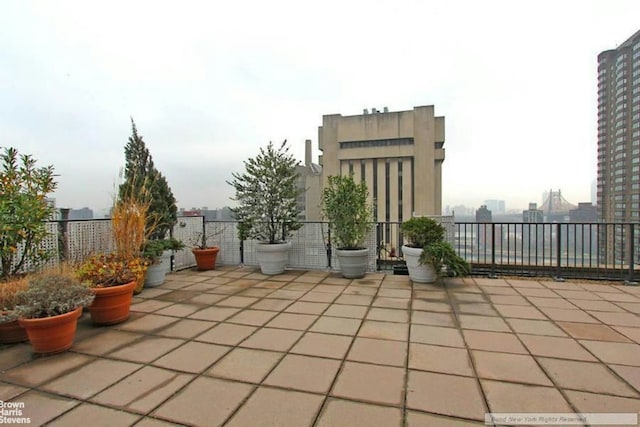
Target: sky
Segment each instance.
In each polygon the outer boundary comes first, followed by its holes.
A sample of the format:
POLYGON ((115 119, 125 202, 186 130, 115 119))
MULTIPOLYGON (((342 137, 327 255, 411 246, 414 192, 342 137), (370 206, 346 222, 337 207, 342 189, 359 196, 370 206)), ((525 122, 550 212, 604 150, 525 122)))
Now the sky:
POLYGON ((21 153, 34 155, 40 165, 53 165, 58 176, 58 188, 54 196, 59 207, 104 209, 111 204, 133 118, 158 168, 166 177, 181 208, 231 206, 231 172, 243 171, 243 161, 256 155, 261 147, 287 139, 296 158, 304 161, 304 140, 312 139, 317 162, 317 130, 325 114, 355 115, 372 108, 400 111, 423 105, 434 105, 436 115, 445 116, 446 159, 443 168, 443 205, 479 207, 485 199, 506 199, 507 209, 524 209, 530 201, 541 203, 544 190, 559 189, 571 203, 591 200, 591 186, 596 177, 597 53, 618 46, 640 29, 640 0, 434 1, 430 0, 216 1, 111 1, 107 2, 2 0, 0 4, 0 147, 16 147, 21 153))

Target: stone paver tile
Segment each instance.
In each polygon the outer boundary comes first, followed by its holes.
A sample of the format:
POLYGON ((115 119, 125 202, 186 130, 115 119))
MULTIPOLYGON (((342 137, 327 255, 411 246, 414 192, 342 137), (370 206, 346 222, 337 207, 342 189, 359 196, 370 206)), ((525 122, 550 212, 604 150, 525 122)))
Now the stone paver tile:
POLYGON ((182 290, 191 291, 200 291, 205 292, 210 291, 222 285, 213 283, 205 282, 199 282, 201 283, 197 283, 181 288, 182 290))
POLYGON ((453 300, 459 303, 487 303, 487 297, 482 294, 469 293, 463 292, 452 292, 453 300))
POLYGON ((640 327, 640 316, 633 313, 624 313, 606 312, 590 311, 589 314, 598 319, 602 322, 608 325, 614 326, 640 327))
POLYGON ((330 279, 326 279, 320 284, 319 284, 313 288, 313 292, 317 292, 334 293, 338 294, 342 292, 345 288, 348 282, 344 282, 340 285, 336 284, 327 284, 330 279))
POLYGON ((508 283, 515 288, 528 288, 543 289, 544 287, 539 282, 534 280, 520 279, 511 279, 511 278, 507 280, 508 283))
POLYGON ((307 293, 298 299, 301 301, 331 303, 340 295, 336 293, 318 292, 312 290, 307 293))
POLYGON ((160 295, 156 298, 159 300, 173 302, 181 302, 187 300, 196 296, 201 292, 198 291, 173 290, 175 291, 160 295))
POLYGON ((464 337, 470 349, 478 350, 497 351, 497 352, 523 354, 528 354, 527 350, 520 342, 514 334, 488 331, 465 330, 463 331, 464 337))
POLYGON ((585 392, 567 390, 565 392, 569 400, 581 413, 638 413, 640 410, 640 399, 634 399, 625 397, 609 396, 601 394, 596 394, 585 392))
POLYGON ((148 413, 188 383, 194 376, 149 366, 145 366, 140 370, 126 377, 119 382, 108 388, 91 399, 91 401, 108 406, 123 408, 137 412, 148 413))
POLYGON ((170 289, 154 288, 145 288, 147 289, 143 289, 142 293, 136 296, 140 298, 152 299, 157 297, 163 294, 165 294, 172 291, 170 289))
POLYGON ((184 303, 177 303, 172 305, 165 308, 159 310, 155 312, 155 314, 171 316, 176 317, 185 317, 203 308, 201 305, 192 304, 184 303))
POLYGON ((596 311, 615 312, 623 312, 624 310, 611 302, 599 300, 573 300, 572 298, 572 303, 578 307, 584 310, 596 311))
POLYGON ((372 307, 367 314, 366 319, 371 320, 406 323, 409 321, 409 311, 407 310, 394 309, 386 308, 372 307))
POLYGON ((352 341, 352 337, 346 336, 307 332, 290 351, 292 353, 314 356, 341 359, 343 359, 349 348, 352 341))
POLYGON ((52 381, 41 387, 42 389, 65 395, 86 399, 101 391, 107 387, 119 381, 140 368, 140 364, 104 359, 98 359, 70 373, 60 377, 52 381))
POLYGON ((252 334, 257 328, 253 326, 231 324, 229 323, 221 323, 211 329, 196 337, 195 340, 211 343, 227 345, 231 345, 232 346, 238 344, 252 334))
POLYGON ((540 310, 544 313, 551 319, 555 321, 566 321, 570 322, 591 323, 595 324, 600 323, 599 321, 584 311, 576 309, 550 308, 548 307, 540 307, 540 310))
POLYGON ((379 296, 373 301, 372 306, 374 307, 389 308, 405 310, 410 307, 411 300, 408 298, 401 298, 381 297, 379 296))
POLYGON ((339 374, 335 385, 331 393, 333 396, 356 400, 379 403, 384 403, 394 405, 398 405, 402 404, 404 383, 405 369, 401 368, 351 362, 345 362, 342 370, 339 374))
POLYGON ((468 315, 498 316, 498 312, 494 309, 492 305, 484 303, 458 303, 456 306, 456 312, 461 313, 468 315))
POLYGON ((114 329, 109 329, 100 334, 81 341, 73 345, 73 350, 82 353, 91 354, 97 356, 101 356, 121 347, 129 345, 140 338, 143 335, 129 332, 118 331, 114 329))
POLYGON ((225 298, 225 295, 217 294, 199 294, 185 301, 189 303, 198 304, 208 306, 212 305, 225 298))
POLYGON ((0 400, 4 401, 8 401, 25 392, 29 390, 29 388, 7 383, 3 382, 0 382, 0 400))
POLYGON ((472 356, 475 362, 476 369, 479 378, 490 379, 549 386, 554 386, 547 376, 540 368, 533 357, 529 355, 479 351, 472 351, 472 356))
POLYGON ((262 328, 254 333, 254 334, 239 345, 242 347, 279 351, 288 351, 304 332, 300 331, 280 329, 262 328))
POLYGON ((265 324, 278 314, 273 311, 259 310, 247 309, 242 311, 230 318, 226 320, 226 322, 246 325, 261 326, 265 324))
POLYGON ((515 318, 529 319, 540 320, 547 320, 546 316, 536 308, 531 306, 503 305, 496 304, 495 307, 498 312, 504 317, 515 318))
POLYGON ((357 305, 332 304, 328 308, 323 315, 337 317, 342 317, 360 319, 364 318, 369 308, 367 306, 357 305))
POLYGON ((180 423, 203 426, 216 425, 222 425, 225 421, 240 405, 252 391, 253 386, 241 383, 205 377, 199 377, 156 410, 152 415, 180 423))
POLYGON ((595 294, 589 291, 583 290, 556 290, 555 292, 564 298, 572 301, 573 299, 580 300, 602 300, 602 298, 595 294))
POLYGON ((480 380, 483 389, 489 406, 490 412, 501 413, 573 413, 573 410, 564 398, 556 388, 525 384, 519 384, 487 380, 480 380))
POLYGON ((604 365, 597 363, 555 359, 542 358, 538 358, 539 362, 548 374, 560 388, 577 390, 631 397, 640 397, 640 395, 609 371, 604 365))
POLYGON ((321 303, 302 301, 298 301, 289 306, 285 311, 291 313, 306 314, 310 314, 317 315, 322 314, 329 305, 329 303, 321 303))
POLYGON ((385 322, 369 320, 365 320, 358 334, 361 337, 406 341, 408 337, 409 325, 404 323, 385 322))
POLYGON ((572 309, 576 309, 576 306, 572 304, 568 301, 557 297, 552 298, 538 297, 528 297, 528 299, 531 303, 539 308, 543 308, 544 307, 549 308, 572 309))
POLYGON ((447 417, 413 411, 407 411, 406 416, 406 422, 408 427, 463 427, 471 425, 472 426, 487 426, 482 422, 473 421, 467 420, 463 420, 458 418, 447 417))
POLYGON ((341 425, 353 427, 396 426, 402 425, 402 409, 375 405, 330 398, 316 425, 319 427, 332 427, 341 425))
POLYGON ((83 403, 50 423, 49 426, 78 426, 87 424, 87 420, 91 420, 91 427, 110 427, 116 425, 132 425, 142 417, 139 415, 87 403, 83 403))
POLYGON ((425 344, 431 344, 464 348, 465 346, 460 332, 458 329, 452 328, 433 326, 421 325, 412 325, 410 341, 425 344))
POLYGON ((537 335, 556 336, 561 337, 565 337, 568 335, 564 332, 552 322, 548 321, 533 320, 527 319, 516 319, 510 318, 506 320, 512 328, 518 333, 537 335))
POLYGON ((282 289, 291 290, 303 291, 307 291, 311 289, 316 285, 312 283, 309 283, 293 282, 284 286, 282 289))
POLYGON ((268 299, 266 298, 252 305, 251 309, 256 310, 260 310, 275 311, 279 312, 282 311, 294 302, 290 300, 280 299, 268 299))
POLYGON ((201 373, 231 349, 229 347, 211 344, 196 342, 189 342, 184 345, 179 347, 155 361, 153 365, 175 370, 192 373, 201 373))
POLYGON ((135 424, 135 427, 181 427, 181 424, 172 423, 167 421, 163 421, 155 418, 148 417, 144 417, 142 420, 135 424))
POLYGON ((363 320, 355 319, 321 316, 309 330, 313 332, 318 332, 353 336, 357 333, 363 320))
POLYGON ((421 311, 412 311, 411 323, 417 324, 439 326, 455 327, 455 323, 454 319, 452 315, 448 313, 440 313, 421 311))
POLYGON ((459 318, 461 326, 464 329, 484 330, 498 332, 510 332, 511 330, 502 318, 489 316, 469 315, 460 315, 459 318))
POLYGON ((449 297, 447 293, 439 288, 437 290, 427 291, 414 291, 415 295, 414 302, 416 298, 420 300, 439 302, 447 301, 448 304, 449 297))
POLYGON ((119 350, 109 353, 107 357, 122 359, 134 362, 149 363, 179 346, 184 343, 184 340, 172 338, 158 337, 146 337, 134 343, 119 350))
POLYGON ((636 314, 640 314, 640 303, 631 303, 618 302, 616 305, 626 310, 636 314))
POLYGON ((264 426, 295 427, 307 425, 311 425, 320 409, 323 400, 322 396, 294 391, 273 389, 260 386, 256 391, 225 426, 264 426))
POLYGON ((412 303, 412 310, 420 310, 432 312, 437 312, 448 313, 453 312, 453 308, 448 302, 428 301, 424 300, 414 299, 412 303))
MULTIPOLYGON (((275 290, 282 288, 287 283, 271 280, 263 280, 253 286, 255 288, 263 288, 275 290)), ((263 279, 268 279, 269 277, 264 275, 263 279)))
POLYGON ((536 356, 543 356, 568 359, 590 361, 597 361, 594 357, 582 347, 574 340, 570 338, 530 335, 523 334, 518 336, 531 353, 536 356))
POLYGON ((497 286, 510 287, 510 285, 506 280, 502 279, 497 279, 485 277, 473 277, 472 279, 475 283, 476 285, 481 286, 497 286))
POLYGON ((378 297, 385 297, 394 298, 407 299, 411 298, 411 293, 412 293, 410 289, 395 289, 381 288, 378 293, 378 297))
POLYGON ((155 333, 157 335, 175 338, 180 338, 187 339, 192 338, 218 324, 215 322, 204 321, 187 319, 183 319, 171 325, 170 326, 155 333))
POLYGON ((501 286, 480 286, 480 289, 488 296, 490 300, 494 301, 493 300, 492 296, 508 296, 519 297, 518 292, 514 289, 509 287, 501 286))
POLYGON ((153 314, 149 314, 136 319, 128 321, 116 326, 117 329, 133 332, 150 333, 176 322, 178 319, 174 317, 157 315, 153 314))
POLYGON ((254 297, 242 296, 231 296, 216 303, 217 306, 235 307, 242 308, 247 307, 256 302, 261 298, 254 297))
POLYGON ((614 326, 613 329, 614 329, 637 343, 640 343, 640 328, 626 327, 618 326, 614 326))
MULTIPOLYGON (((234 295, 240 292, 242 292, 245 288, 241 286, 225 285, 221 285, 212 289, 207 293, 218 294, 228 296, 234 295)), ((222 280, 228 280, 225 278, 219 278, 222 280)))
POLYGON ((3 348, 0 352, 0 372, 22 364, 31 360, 33 355, 32 346, 28 343, 23 343, 21 344, 15 344, 6 348, 3 348))
POLYGON ((71 353, 69 352, 43 358, 38 358, 31 362, 9 370, 3 373, 3 379, 22 385, 29 386, 36 386, 68 372, 80 366, 91 362, 94 358, 83 355, 71 353))
POLYGON ((407 393, 406 403, 407 408, 441 414, 480 420, 484 420, 484 414, 487 412, 476 379, 451 375, 410 370, 408 374, 407 393))
POLYGON ((356 338, 351 348, 347 357, 348 360, 362 362, 377 364, 397 366, 406 366, 407 345, 405 342, 363 338, 356 338))
POLYGON ((468 354, 466 349, 411 343, 409 349, 409 357, 408 366, 410 369, 454 374, 466 376, 474 376, 474 374, 468 354))
POLYGON ((334 302, 335 304, 358 305, 366 306, 371 305, 373 300, 373 296, 365 295, 341 294, 334 302))
POLYGON ((579 285, 574 283, 568 282, 564 282, 548 280, 540 280, 539 283, 545 287, 549 289, 553 289, 554 290, 558 289, 569 290, 576 290, 579 285))
POLYGON ((172 302, 155 300, 145 300, 139 303, 132 304, 129 310, 136 312, 150 313, 164 308, 173 304, 172 302))
POLYGON ((630 342, 631 341, 624 336, 608 326, 600 324, 581 323, 569 322, 557 322, 558 327, 559 326, 571 336, 577 339, 582 339, 602 341, 630 342))
POLYGON ((23 417, 31 419, 29 425, 41 426, 78 405, 81 402, 59 396, 42 393, 36 390, 32 390, 20 396, 18 401, 24 404, 23 417))
POLYGON ((610 342, 594 341, 580 340, 579 342, 598 358, 606 363, 626 365, 636 366, 640 366, 640 345, 632 343, 624 343, 610 342))
POLYGON ((249 288, 238 293, 237 296, 250 297, 261 298, 266 296, 272 293, 275 290, 264 288, 249 288))
POLYGON ((524 306, 528 306, 532 305, 522 296, 500 295, 489 295, 488 297, 493 304, 513 305, 524 306))
POLYGON ((640 300, 635 296, 620 292, 621 293, 598 292, 600 293, 596 293, 598 296, 607 301, 619 303, 623 303, 636 304, 640 302, 640 300))
POLYGON ((284 355, 283 353, 259 350, 239 348, 235 348, 220 360, 211 368, 207 371, 207 375, 232 379, 245 382, 260 383, 284 355))
POLYGON ((631 366, 615 365, 610 364, 609 367, 613 370, 623 379, 637 390, 640 391, 640 367, 631 366))
POLYGON ((281 313, 272 319, 271 321, 266 324, 266 327, 299 330, 306 330, 318 319, 317 315, 286 313, 281 313))
MULTIPOLYGON (((364 296, 371 297, 370 302, 376 294, 378 290, 376 287, 351 285, 344 289, 340 297, 345 295, 364 296)), ((352 303, 354 302, 348 304, 357 305, 362 305, 364 304, 352 303)), ((363 300, 359 300, 360 303, 363 300)))
POLYGON ((296 300, 304 295, 306 291, 297 291, 291 290, 279 289, 266 296, 265 298, 270 298, 290 300, 296 300))
POLYGON ((521 295, 528 297, 554 298, 556 298, 559 296, 555 292, 549 289, 544 289, 524 288, 519 288, 518 291, 521 295))
POLYGON ((328 392, 340 367, 341 361, 300 355, 287 354, 263 382, 263 384, 295 389, 298 390, 319 393, 324 393, 328 392))
POLYGON ((213 306, 204 309, 192 314, 188 317, 192 319, 212 321, 223 321, 227 319, 240 311, 242 309, 238 308, 224 307, 213 306))

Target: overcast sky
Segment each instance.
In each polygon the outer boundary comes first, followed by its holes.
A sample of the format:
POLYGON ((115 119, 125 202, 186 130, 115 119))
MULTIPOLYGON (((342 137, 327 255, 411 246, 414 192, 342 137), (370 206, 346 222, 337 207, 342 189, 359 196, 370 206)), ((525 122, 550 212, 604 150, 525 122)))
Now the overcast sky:
POLYGON ((13 146, 36 157, 41 165, 53 164, 58 174, 57 206, 102 208, 109 205, 120 167, 124 166, 124 147, 131 132, 129 116, 134 118, 159 170, 164 173, 181 207, 206 206, 212 209, 230 204, 231 187, 224 182, 263 146, 287 138, 300 161, 304 159, 304 139, 312 139, 317 162, 317 129, 324 114, 361 115, 363 108, 407 110, 420 105, 434 105, 436 114, 446 116, 446 158, 443 169, 443 206, 462 204, 477 207, 486 199, 506 199, 508 208, 524 208, 529 201, 540 202, 544 190, 559 188, 570 202, 590 201, 591 184, 596 174, 597 53, 616 47, 640 29, 640 0, 557 1, 350 1, 114 1, 0 1, 0 147, 13 146))

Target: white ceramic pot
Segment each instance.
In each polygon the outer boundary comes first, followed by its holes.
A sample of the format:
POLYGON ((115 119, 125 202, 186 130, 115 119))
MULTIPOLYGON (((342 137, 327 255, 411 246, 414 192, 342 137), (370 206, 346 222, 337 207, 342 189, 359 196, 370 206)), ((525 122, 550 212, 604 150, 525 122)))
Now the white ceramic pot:
POLYGON ((166 274, 167 272, 164 265, 161 263, 153 264, 148 267, 146 272, 145 277, 144 287, 149 288, 158 286, 164 283, 166 274))
POLYGON ((276 275, 284 272, 289 256, 289 249, 293 246, 291 242, 272 244, 259 242, 256 246, 257 259, 261 269, 261 272, 266 275, 276 275))
POLYGON ((365 277, 368 261, 369 249, 363 249, 348 250, 342 249, 336 249, 336 253, 342 274, 343 277, 352 279, 365 277))
POLYGON ((415 282, 422 283, 432 283, 436 281, 437 277, 434 267, 430 264, 420 265, 419 259, 423 250, 422 248, 414 248, 403 245, 402 249, 405 261, 406 261, 410 279, 415 282))

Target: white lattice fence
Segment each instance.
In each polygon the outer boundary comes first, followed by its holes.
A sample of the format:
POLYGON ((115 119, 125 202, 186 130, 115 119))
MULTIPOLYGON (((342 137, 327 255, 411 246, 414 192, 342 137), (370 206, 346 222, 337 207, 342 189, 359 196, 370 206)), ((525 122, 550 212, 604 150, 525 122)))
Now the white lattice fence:
MULTIPOLYGON (((47 222, 45 225, 47 236, 38 247, 38 249, 49 253, 51 257, 47 262, 35 265, 27 259, 17 273, 24 273, 32 271, 39 267, 54 267, 58 265, 59 253, 59 241, 58 226, 56 222, 47 222)), ((13 266, 20 262, 20 260, 24 252, 24 243, 18 246, 13 262, 13 266)))
POLYGON ((66 239, 67 257, 70 262, 75 263, 80 263, 88 256, 95 253, 108 253, 113 251, 115 247, 112 233, 110 220, 93 220, 89 221, 70 221, 66 223, 67 228, 66 239))

